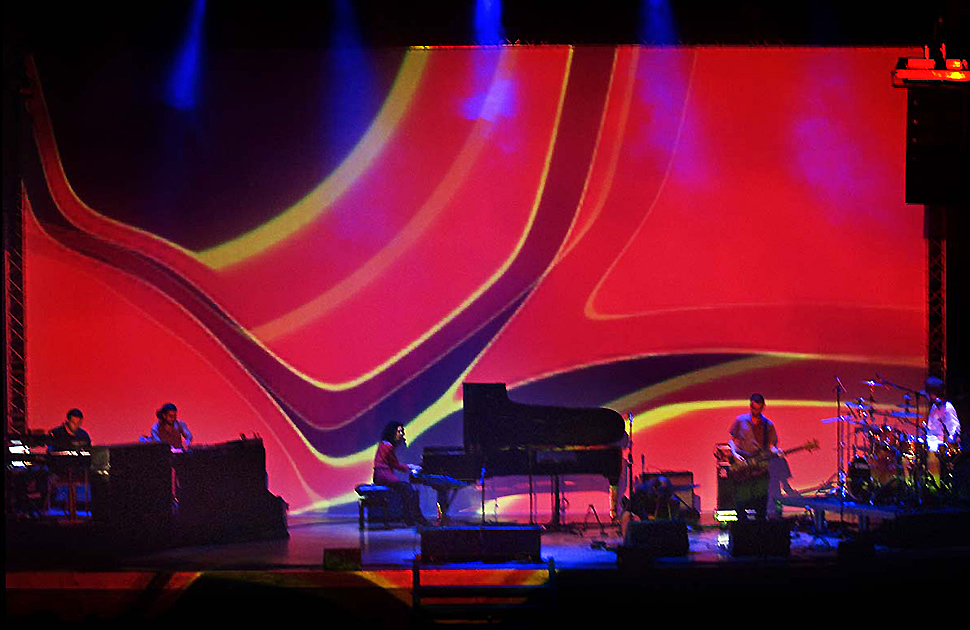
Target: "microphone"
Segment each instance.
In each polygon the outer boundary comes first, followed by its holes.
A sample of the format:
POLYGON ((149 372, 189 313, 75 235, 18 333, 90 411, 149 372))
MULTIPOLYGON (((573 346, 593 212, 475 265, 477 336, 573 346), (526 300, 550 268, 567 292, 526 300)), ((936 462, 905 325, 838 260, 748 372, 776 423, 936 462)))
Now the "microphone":
POLYGON ((841 378, 837 375, 836 374, 835 378, 837 382, 839 389, 843 392, 847 391, 840 379, 841 378))

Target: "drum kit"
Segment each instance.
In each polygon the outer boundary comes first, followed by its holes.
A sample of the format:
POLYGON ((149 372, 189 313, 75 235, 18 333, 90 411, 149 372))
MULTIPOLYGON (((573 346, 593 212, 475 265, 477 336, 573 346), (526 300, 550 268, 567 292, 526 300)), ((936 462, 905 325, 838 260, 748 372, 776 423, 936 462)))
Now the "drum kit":
MULTIPOLYGON (((935 452, 929 447, 926 428, 926 410, 915 404, 908 390, 884 381, 861 381, 870 388, 870 397, 842 403, 848 412, 822 422, 840 421, 854 428, 842 433, 847 437, 843 445, 851 448, 844 492, 849 500, 877 505, 922 505, 930 501, 938 503, 953 495, 953 468, 961 454, 958 444, 942 443, 935 452), (901 404, 882 404, 876 402, 874 392, 876 387, 892 387, 906 391, 901 404)), ((919 396, 923 392, 911 392, 919 396)))

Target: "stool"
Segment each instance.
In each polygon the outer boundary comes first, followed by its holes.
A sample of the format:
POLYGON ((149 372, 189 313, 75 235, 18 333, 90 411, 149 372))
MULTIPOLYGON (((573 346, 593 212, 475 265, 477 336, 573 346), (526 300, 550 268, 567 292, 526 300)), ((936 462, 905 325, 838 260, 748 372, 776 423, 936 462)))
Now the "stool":
POLYGON ((363 531, 365 522, 364 513, 365 507, 369 510, 379 506, 383 515, 383 519, 385 527, 389 528, 389 504, 388 499, 392 491, 387 486, 368 484, 360 484, 354 489, 359 496, 358 502, 359 518, 359 530, 363 531))
POLYGON ((65 510, 69 521, 73 523, 78 521, 78 512, 77 507, 79 486, 84 492, 90 506, 90 484, 87 469, 69 466, 56 473, 52 472, 49 477, 49 487, 46 500, 45 511, 50 511, 52 507, 52 500, 58 488, 64 487, 68 489, 67 505, 65 510))

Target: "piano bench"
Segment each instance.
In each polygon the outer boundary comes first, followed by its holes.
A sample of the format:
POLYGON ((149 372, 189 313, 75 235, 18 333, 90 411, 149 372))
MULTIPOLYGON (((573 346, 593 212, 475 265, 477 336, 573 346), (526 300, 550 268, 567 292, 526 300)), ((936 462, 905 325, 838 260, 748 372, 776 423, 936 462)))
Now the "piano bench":
POLYGON ((360 532, 364 530, 365 520, 365 507, 369 512, 374 508, 381 508, 380 512, 383 514, 383 521, 386 528, 390 528, 389 519, 389 498, 392 491, 386 486, 370 484, 361 484, 356 486, 355 490, 358 495, 359 527, 360 532))

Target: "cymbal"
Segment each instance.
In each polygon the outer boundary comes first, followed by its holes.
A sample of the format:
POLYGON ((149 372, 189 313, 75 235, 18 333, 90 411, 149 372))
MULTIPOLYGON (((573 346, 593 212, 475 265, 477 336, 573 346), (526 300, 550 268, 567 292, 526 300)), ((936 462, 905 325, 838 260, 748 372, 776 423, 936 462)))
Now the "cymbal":
POLYGON ((877 382, 872 380, 864 380, 866 381, 861 381, 861 384, 871 387, 883 386, 882 383, 877 382))
POLYGON ((864 411, 868 411, 872 409, 872 405, 865 403, 859 403, 845 402, 844 405, 852 409, 864 411))
POLYGON ((836 422, 840 420, 850 423, 857 424, 869 424, 865 421, 856 419, 852 416, 838 416, 840 417, 835 417, 823 419, 819 421, 823 423, 827 423, 836 422))
POLYGON ((900 404, 894 404, 888 405, 897 408, 907 410, 914 409, 918 406, 913 403, 906 404, 905 402, 900 404))
POLYGON ((925 417, 924 414, 913 412, 909 412, 891 411, 884 415, 896 418, 905 419, 921 419, 925 417))

